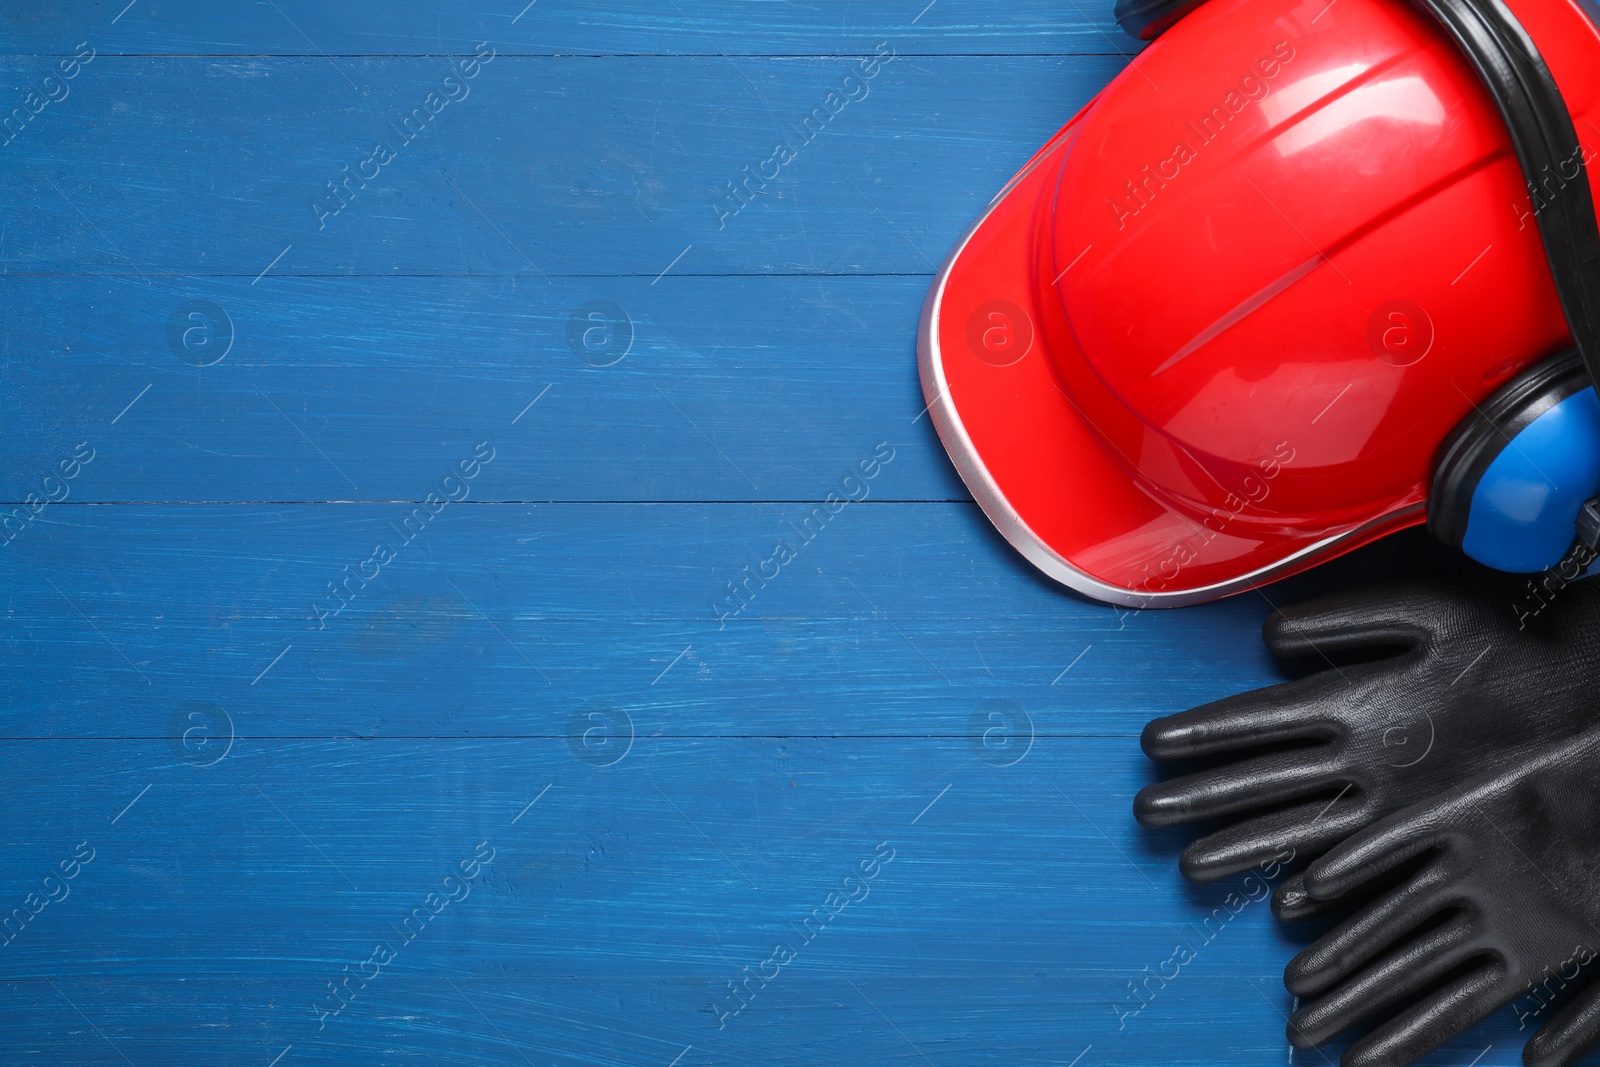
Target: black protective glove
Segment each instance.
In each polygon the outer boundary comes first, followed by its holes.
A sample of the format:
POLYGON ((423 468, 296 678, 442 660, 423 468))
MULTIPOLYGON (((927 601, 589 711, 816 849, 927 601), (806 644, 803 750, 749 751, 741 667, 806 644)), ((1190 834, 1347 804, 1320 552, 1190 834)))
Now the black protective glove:
POLYGON ((1600 727, 1543 749, 1504 770, 1490 772, 1395 814, 1334 849, 1307 869, 1304 889, 1314 900, 1335 900, 1380 880, 1398 884, 1294 958, 1286 969, 1286 985, 1303 1000, 1288 1026, 1291 1043, 1311 1048, 1362 1021, 1387 1014, 1379 1026, 1346 1049, 1344 1067, 1408 1064, 1471 1027, 1505 1004, 1529 994, 1518 1016, 1543 1024, 1523 1050, 1529 1067, 1566 1067, 1600 1039, 1600 982, 1578 970, 1600 952, 1600 727), (1557 1011, 1547 1002, 1575 979, 1584 986, 1557 1011))
MULTIPOLYGON (((1193 842, 1182 854, 1179 867, 1189 878, 1207 882, 1295 855, 1308 859, 1382 817, 1584 728, 1595 713, 1600 684, 1600 578, 1569 585, 1532 619, 1514 607, 1524 583, 1440 581, 1330 595, 1276 612, 1264 624, 1265 643, 1278 658, 1320 657, 1326 668, 1295 681, 1232 697, 1150 722, 1140 739, 1145 752, 1156 761, 1206 760, 1208 768, 1148 786, 1134 800, 1135 817, 1151 828, 1223 818, 1228 824, 1193 842), (1382 657, 1348 662, 1357 653, 1382 657)), ((1293 878, 1280 886, 1275 905, 1287 916, 1313 913, 1293 878)))

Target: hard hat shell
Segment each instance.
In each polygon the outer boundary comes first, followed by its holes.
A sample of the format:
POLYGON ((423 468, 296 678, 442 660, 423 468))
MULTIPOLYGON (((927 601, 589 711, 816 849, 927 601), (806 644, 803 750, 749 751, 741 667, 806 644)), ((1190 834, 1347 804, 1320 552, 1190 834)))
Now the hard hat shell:
POLYGON ((1493 102, 1468 63, 1432 22, 1395 0, 1211 0, 1146 49, 1023 168, 945 262, 924 306, 919 358, 925 395, 944 444, 974 496, 1012 544, 1053 578, 1102 601, 1139 606, 1191 604, 1254 587, 1423 520, 1431 463, 1451 429, 1510 377, 1572 344, 1537 231, 1535 211, 1600 150, 1600 34, 1577 0, 1507 0, 1545 58, 1577 126, 1584 157, 1530 189, 1493 102))

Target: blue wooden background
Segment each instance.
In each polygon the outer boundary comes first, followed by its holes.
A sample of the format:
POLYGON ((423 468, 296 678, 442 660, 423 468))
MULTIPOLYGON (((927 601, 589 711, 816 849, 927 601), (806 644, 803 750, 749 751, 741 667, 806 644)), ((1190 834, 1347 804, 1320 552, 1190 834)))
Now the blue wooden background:
MULTIPOLYGON (((6 781, 0 847, 0 1060, 8 1064, 628 1064, 1331 1064, 1286 1046, 1281 966, 1305 935, 1277 929, 1242 877, 1208 889, 1184 885, 1172 865, 1183 836, 1140 832, 1128 803, 1151 773, 1135 742, 1145 719, 1279 678, 1256 639, 1265 597, 1131 616, 1075 598, 1035 575, 991 530, 951 470, 922 411, 914 358, 916 316, 936 262, 1013 170, 1128 59, 1104 4, 1068 0, 617 0, 458 5, 308 0, 14 1, 2 10, 0 365, 4 420, 0 753, 6 781), (786 139, 800 147, 780 175, 731 218, 725 192, 786 139), (782 541, 795 555, 734 614, 727 592, 782 541), (1145 1004, 1129 995, 1182 942, 1196 957, 1145 1004), (329 193, 381 140, 395 150, 377 178, 329 193), (855 96, 806 144, 794 128, 835 91, 855 96), (803 539, 795 530, 830 492, 858 499, 803 539), (429 122, 408 144, 390 126, 420 106, 429 122), (863 83, 844 80, 873 54, 894 56, 863 83)), ((1428 565, 1414 537, 1300 583, 1301 590, 1428 565)), ((1510 1012, 1435 1057, 1438 1064, 1519 1062, 1510 1012)))

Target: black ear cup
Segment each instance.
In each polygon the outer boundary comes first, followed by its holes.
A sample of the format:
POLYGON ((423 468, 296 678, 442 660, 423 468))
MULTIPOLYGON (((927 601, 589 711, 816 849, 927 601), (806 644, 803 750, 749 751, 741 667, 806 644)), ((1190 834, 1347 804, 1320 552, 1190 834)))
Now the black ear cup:
POLYGON ((1572 349, 1524 371, 1475 407, 1475 411, 1462 421, 1441 446, 1427 500, 1428 530, 1450 547, 1462 548, 1475 495, 1486 470, 1515 437, 1551 408, 1590 385, 1579 351, 1572 349))
POLYGON ((1154 39, 1188 13, 1202 4, 1206 0, 1117 0, 1114 10, 1115 19, 1124 32, 1137 39, 1147 41, 1154 39))

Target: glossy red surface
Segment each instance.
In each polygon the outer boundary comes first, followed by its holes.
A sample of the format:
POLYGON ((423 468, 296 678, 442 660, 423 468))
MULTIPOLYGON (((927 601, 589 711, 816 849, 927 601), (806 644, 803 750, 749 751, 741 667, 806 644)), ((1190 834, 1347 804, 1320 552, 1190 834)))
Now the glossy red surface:
MULTIPOLYGON (((1198 600, 1291 572, 1423 518, 1422 504, 1437 447, 1470 408, 1513 374, 1568 342, 1521 173, 1494 105, 1457 49, 1424 17, 1395 0, 1212 0, 1148 48, 1038 155, 954 256, 931 297, 924 341, 924 388, 949 394, 940 430, 974 492, 1011 541, 1057 577, 1093 595, 1133 602, 1106 590, 1198 600)), ((1600 148, 1595 112, 1600 36, 1570 0, 1521 0, 1510 5, 1541 47, 1590 152, 1600 148)))

